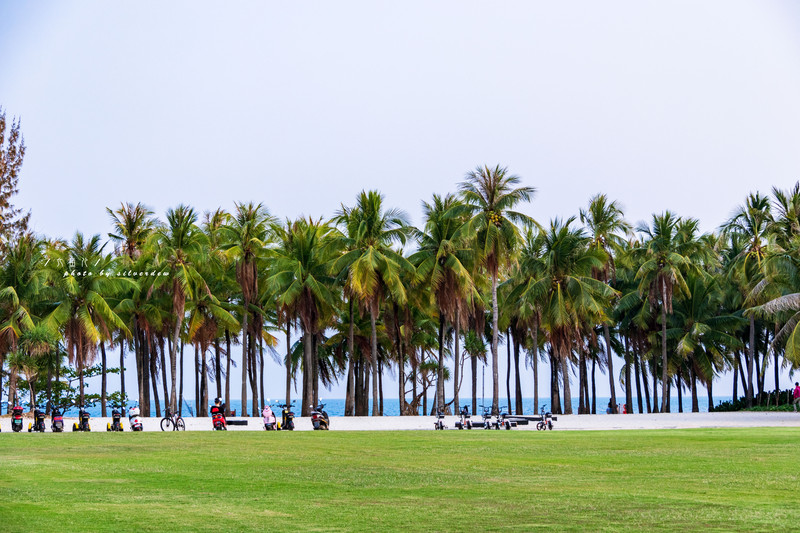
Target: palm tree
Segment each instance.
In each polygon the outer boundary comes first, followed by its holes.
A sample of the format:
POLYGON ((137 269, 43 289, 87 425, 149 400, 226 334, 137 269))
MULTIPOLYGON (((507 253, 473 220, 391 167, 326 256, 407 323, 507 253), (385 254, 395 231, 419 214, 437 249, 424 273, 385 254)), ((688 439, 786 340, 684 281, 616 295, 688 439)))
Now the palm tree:
POLYGON ((112 330, 118 329, 130 334, 122 319, 109 305, 109 299, 135 286, 135 282, 130 279, 117 275, 110 256, 102 254, 99 234, 87 240, 78 232, 72 242, 62 249, 55 249, 51 252, 70 269, 66 271, 57 270, 58 261, 51 264, 48 274, 57 291, 56 307, 44 320, 45 325, 53 331, 62 327, 70 362, 78 368, 80 384, 80 403, 84 403, 84 369, 92 362, 98 343, 110 338, 112 330))
MULTIPOLYGON (((624 245, 624 240, 620 233, 630 235, 632 226, 624 220, 624 214, 620 206, 615 201, 609 202, 605 194, 598 194, 590 199, 589 205, 587 210, 580 209, 580 220, 588 229, 592 237, 591 247, 601 250, 606 253, 608 259, 601 269, 593 273, 596 278, 606 283, 611 283, 615 275, 614 252, 624 245)), ((616 407, 615 375, 611 350, 611 338, 608 323, 603 323, 603 329, 608 369, 611 405, 616 407)))
MULTIPOLYGON (((767 252, 767 244, 772 231, 774 221, 771 214, 769 199, 759 193, 751 193, 747 198, 744 206, 739 206, 727 223, 721 228, 727 233, 733 233, 743 236, 745 240, 745 247, 739 255, 733 261, 730 274, 745 294, 751 293, 763 278, 764 272, 764 267, 763 263, 767 252)), ((750 324, 749 339, 746 366, 748 378, 746 396, 747 406, 752 406, 754 394, 753 379, 753 370, 756 354, 756 331, 755 314, 749 314, 750 324)), ((754 294, 747 298, 746 303, 755 305, 754 294)))
POLYGON ((402 304, 406 298, 406 291, 401 278, 401 271, 414 269, 410 262, 390 247, 394 242, 405 243, 410 231, 406 215, 398 209, 383 210, 383 197, 376 191, 362 191, 357 198, 356 206, 352 208, 343 207, 336 218, 336 223, 345 227, 341 245, 346 252, 339 257, 334 264, 334 272, 346 272, 347 287, 369 313, 371 325, 371 339, 370 362, 372 373, 373 402, 372 416, 379 416, 378 379, 378 358, 377 321, 384 296, 388 292, 397 303, 402 304))
POLYGON ((647 240, 635 253, 641 256, 642 261, 636 275, 639 285, 639 294, 647 294, 651 305, 660 307, 661 311, 662 385, 661 412, 667 412, 668 367, 667 348, 667 315, 672 313, 673 292, 676 288, 686 296, 689 292, 683 271, 692 266, 688 258, 679 252, 680 239, 678 228, 681 219, 668 211, 660 215, 653 215, 652 228, 643 224, 638 226, 636 230, 646 235, 647 240))
POLYGON ((328 239, 331 229, 325 222, 301 219, 290 226, 292 246, 287 249, 277 249, 271 261, 270 276, 266 281, 270 291, 278 295, 278 307, 296 309, 303 331, 303 395, 302 416, 309 416, 314 401, 313 392, 316 386, 313 382, 315 361, 313 337, 321 332, 323 324, 323 315, 336 307, 336 299, 332 287, 334 279, 331 273, 331 262, 334 256, 333 246, 337 241, 328 239))
POLYGON ((505 263, 520 241, 519 231, 515 223, 527 225, 536 225, 535 221, 526 215, 512 210, 518 203, 530 201, 536 190, 531 187, 513 187, 520 182, 519 176, 508 174, 506 167, 497 166, 491 170, 488 166, 479 167, 468 173, 459 187, 463 200, 471 210, 471 216, 458 233, 457 238, 464 238, 475 235, 476 248, 492 280, 492 341, 491 345, 493 381, 492 411, 495 415, 499 409, 498 338, 498 322, 499 314, 497 298, 498 274, 501 265, 505 263))
POLYGON ((580 229, 571 229, 574 217, 563 222, 557 219, 552 222, 549 229, 541 234, 542 259, 526 283, 519 284, 509 296, 512 301, 518 301, 520 305, 541 309, 541 322, 550 344, 561 366, 564 389, 564 414, 572 414, 569 376, 571 353, 582 343, 581 325, 585 323, 598 323, 607 320, 608 302, 616 293, 606 284, 594 278, 592 274, 606 263, 607 255, 601 250, 590 247, 590 238, 580 229))
POLYGON ((171 286, 169 290, 172 300, 172 330, 169 348, 170 360, 171 387, 169 397, 170 410, 177 413, 177 352, 180 334, 185 316, 186 300, 195 298, 202 292, 210 294, 207 284, 198 270, 198 265, 203 264, 207 254, 207 237, 196 224, 198 217, 193 208, 179 204, 176 208, 167 210, 167 223, 158 227, 155 236, 158 248, 157 254, 170 276, 171 286))
POLYGON ((249 342, 251 305, 258 298, 258 273, 257 262, 264 252, 270 232, 270 226, 274 221, 262 204, 237 203, 235 213, 231 215, 228 223, 222 226, 226 243, 223 247, 226 251, 226 256, 236 264, 236 278, 241 290, 242 322, 242 416, 247 416, 247 391, 249 342))
MULTIPOLYGON (((423 201, 423 211, 425 218, 425 230, 419 236, 420 243, 418 250, 409 259, 417 268, 418 279, 430 287, 438 309, 439 319, 439 353, 437 381, 437 404, 443 411, 445 403, 444 382, 444 337, 447 323, 454 325, 455 347, 455 374, 454 379, 457 388, 459 361, 459 332, 466 298, 474 289, 470 273, 471 250, 468 248, 466 239, 456 239, 455 235, 465 221, 463 206, 455 196, 449 194, 444 197, 434 194, 431 205, 423 201)), ((457 389, 453 399, 458 399, 457 389)))

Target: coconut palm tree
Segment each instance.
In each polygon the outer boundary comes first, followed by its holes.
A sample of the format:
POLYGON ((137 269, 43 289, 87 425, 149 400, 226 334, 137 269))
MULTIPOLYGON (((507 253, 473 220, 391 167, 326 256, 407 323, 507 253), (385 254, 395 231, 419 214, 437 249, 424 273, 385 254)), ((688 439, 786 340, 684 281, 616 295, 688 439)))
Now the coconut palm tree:
POLYGON ((57 295, 54 309, 44 318, 44 324, 52 330, 62 329, 70 362, 77 367, 80 381, 80 403, 84 403, 84 371, 93 359, 98 343, 111 337, 111 331, 118 329, 130 334, 121 317, 109 306, 109 299, 136 286, 133 280, 118 275, 111 256, 104 255, 98 234, 86 240, 81 233, 77 233, 72 242, 62 248, 54 248, 51 252, 57 259, 51 263, 47 273, 55 287, 57 295), (59 269, 58 264, 67 265, 67 271, 59 269))
MULTIPOLYGON (((623 211, 616 201, 609 202, 605 194, 598 194, 591 198, 587 210, 580 209, 580 220, 587 228, 592 238, 590 246, 602 250, 608 258, 603 267, 594 273, 596 278, 606 283, 611 283, 615 275, 614 253, 625 244, 623 235, 631 235, 631 225, 625 221, 623 211)), ((617 406, 616 398, 615 375, 611 347, 611 337, 608 323, 603 323, 603 330, 608 370, 611 406, 617 406)))
POLYGON ((334 279, 331 273, 331 263, 335 255, 334 247, 338 241, 328 238, 332 228, 321 221, 300 219, 290 227, 292 246, 287 249, 276 249, 270 263, 270 276, 266 281, 270 291, 278 295, 278 307, 296 309, 303 332, 303 393, 302 416, 309 416, 314 401, 313 392, 315 388, 313 381, 315 360, 313 337, 323 330, 323 314, 337 307, 336 296, 333 290, 334 279))
MULTIPOLYGON (((416 266, 419 283, 429 286, 438 309, 439 321, 439 353, 437 381, 437 401, 440 409, 444 410, 445 401, 444 382, 444 342, 445 330, 448 323, 454 325, 455 347, 454 382, 458 380, 459 361, 458 356, 460 350, 458 346, 460 326, 464 318, 465 299, 475 290, 470 273, 471 260, 473 255, 465 238, 455 239, 457 231, 466 221, 466 211, 458 208, 463 206, 454 195, 449 194, 444 197, 434 194, 431 205, 423 201, 423 211, 425 219, 425 228, 418 237, 420 242, 418 250, 408 259, 416 266)), ((456 391, 454 398, 459 397, 456 391)))
POLYGON ((379 416, 378 381, 378 353, 377 322, 384 297, 388 292, 396 302, 402 305, 406 299, 406 289, 402 282, 401 271, 414 269, 411 263, 391 247, 394 242, 404 245, 411 231, 406 215, 402 211, 395 209, 384 210, 382 196, 376 191, 362 191, 357 198, 356 204, 353 208, 342 207, 335 220, 336 224, 344 227, 343 236, 340 246, 346 251, 334 263, 334 271, 346 273, 347 290, 351 292, 370 315, 372 337, 370 355, 373 395, 372 416, 379 416))
POLYGON ((680 253, 679 247, 682 242, 678 230, 681 219, 668 211, 659 215, 653 214, 652 226, 641 224, 636 229, 646 236, 646 241, 634 253, 640 256, 641 262, 635 278, 639 283, 639 291, 642 296, 646 294, 652 307, 659 306, 661 311, 662 385, 661 412, 667 412, 668 365, 667 348, 667 315, 672 313, 673 294, 676 288, 684 295, 688 295, 689 291, 683 272, 693 267, 688 258, 680 253))
POLYGON ((262 204, 236 203, 235 211, 230 217, 228 223, 221 228, 225 237, 224 249, 227 257, 236 264, 236 278, 241 290, 242 322, 242 415, 247 417, 247 392, 248 364, 251 306, 258 296, 258 282, 259 278, 257 264, 267 247, 270 234, 270 225, 275 222, 262 204))
POLYGON ((535 192, 533 187, 515 187, 520 181, 520 177, 508 173, 507 168, 498 165, 491 169, 487 166, 480 166, 466 175, 464 181, 458 185, 464 202, 469 208, 471 215, 458 234, 457 238, 475 237, 476 249, 491 279, 492 323, 492 341, 491 345, 493 382, 492 413, 498 413, 499 407, 498 341, 498 324, 499 314, 497 297, 498 273, 501 266, 507 262, 521 240, 517 224, 536 225, 535 221, 526 215, 513 210, 517 204, 531 200, 535 192))

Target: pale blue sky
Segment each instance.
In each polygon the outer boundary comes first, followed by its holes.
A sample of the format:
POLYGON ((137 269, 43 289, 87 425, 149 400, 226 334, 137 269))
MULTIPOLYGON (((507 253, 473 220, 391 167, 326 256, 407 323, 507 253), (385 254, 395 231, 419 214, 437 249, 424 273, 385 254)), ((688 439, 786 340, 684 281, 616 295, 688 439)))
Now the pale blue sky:
POLYGON ((790 186, 800 178, 800 10, 793 1, 659 1, 605 2, 334 2, 2 2, 0 9, 0 103, 10 115, 21 117, 28 149, 17 203, 32 210, 34 229, 50 236, 70 237, 76 231, 105 234, 109 229, 104 207, 142 200, 159 214, 182 201, 204 211, 246 200, 262 201, 279 217, 328 216, 366 187, 384 192, 388 205, 404 208, 419 224, 422 200, 450 191, 475 164, 503 164, 539 191, 534 202, 523 209, 540 221, 573 215, 598 191, 622 202, 632 223, 667 209, 700 219, 704 230, 714 230, 749 191, 790 186))

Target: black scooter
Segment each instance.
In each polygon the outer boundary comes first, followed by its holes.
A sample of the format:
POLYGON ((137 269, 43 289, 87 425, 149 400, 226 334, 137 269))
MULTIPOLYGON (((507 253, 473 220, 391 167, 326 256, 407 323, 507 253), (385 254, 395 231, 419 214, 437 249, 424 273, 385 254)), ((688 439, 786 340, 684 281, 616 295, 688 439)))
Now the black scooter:
POLYGON ((12 408, 12 428, 13 432, 20 432, 23 427, 23 420, 22 416, 23 412, 23 408, 17 404, 12 408))
POLYGON ((122 412, 120 406, 114 406, 112 409, 112 422, 107 424, 107 431, 124 431, 124 427, 121 421, 122 412))
POLYGON ((435 422, 435 430, 443 430, 447 427, 444 423, 445 414, 441 411, 437 411, 437 419, 435 422))
POLYGON ((473 426, 471 420, 469 409, 467 405, 464 405, 460 412, 460 420, 455 423, 455 427, 460 430, 467 429, 472 429, 473 426))
POLYGON ((317 409, 312 408, 311 418, 312 424, 314 430, 329 430, 329 418, 328 414, 324 410, 324 404, 320 403, 316 408, 317 409))
POLYGON ((34 409, 34 423, 29 423, 28 432, 45 432, 45 418, 46 414, 44 410, 37 405, 34 409))
POLYGON ((282 430, 294 430, 295 426, 293 420, 295 416, 295 413, 291 411, 291 407, 294 402, 290 404, 281 404, 277 405, 282 409, 282 420, 280 428, 282 430))
POLYGON ((51 417, 51 431, 55 433, 56 432, 63 432, 64 427, 63 418, 63 409, 56 406, 52 406, 51 417))
POLYGON ((80 406, 79 409, 78 422, 73 424, 73 432, 78 431, 90 432, 91 428, 89 423, 90 415, 84 406, 80 406))
POLYGON ((496 417, 496 420, 494 424, 494 429, 498 430, 502 429, 509 430, 512 428, 512 423, 506 418, 510 415, 501 411, 496 417))

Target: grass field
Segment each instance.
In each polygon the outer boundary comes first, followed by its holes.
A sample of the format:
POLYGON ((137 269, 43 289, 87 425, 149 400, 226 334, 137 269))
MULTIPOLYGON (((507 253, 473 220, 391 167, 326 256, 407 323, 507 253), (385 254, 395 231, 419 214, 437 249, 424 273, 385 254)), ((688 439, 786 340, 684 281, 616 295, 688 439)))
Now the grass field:
POLYGON ((800 522, 800 429, 751 429, 583 432, 462 431, 356 432, 234 432, 43 434, 0 434, 0 527, 1 531, 376 531, 609 530, 734 531, 795 530, 800 522))

